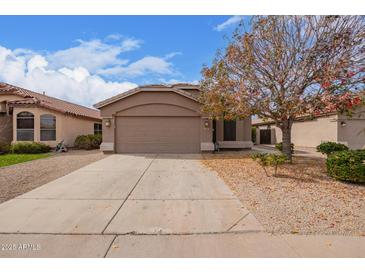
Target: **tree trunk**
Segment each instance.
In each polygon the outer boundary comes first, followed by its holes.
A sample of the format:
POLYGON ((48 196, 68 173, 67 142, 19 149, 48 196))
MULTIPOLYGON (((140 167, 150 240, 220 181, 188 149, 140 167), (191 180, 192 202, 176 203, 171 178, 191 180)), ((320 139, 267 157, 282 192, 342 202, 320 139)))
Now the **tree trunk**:
POLYGON ((290 120, 286 120, 285 122, 284 120, 281 126, 282 134, 282 150, 283 154, 285 154, 290 162, 292 161, 291 142, 291 129, 292 123, 290 120))

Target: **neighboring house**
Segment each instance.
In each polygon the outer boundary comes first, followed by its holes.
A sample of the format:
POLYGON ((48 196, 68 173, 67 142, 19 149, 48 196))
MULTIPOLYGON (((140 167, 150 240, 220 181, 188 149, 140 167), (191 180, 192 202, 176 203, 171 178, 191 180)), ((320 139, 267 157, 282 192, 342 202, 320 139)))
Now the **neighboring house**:
MULTIPOLYGON (((325 141, 331 141, 345 144, 352 149, 360 149, 365 148, 365 111, 362 109, 355 112, 351 117, 335 113, 331 113, 315 116, 317 117, 312 118, 308 116, 299 118, 293 123, 292 130, 292 142, 295 146, 314 147, 325 141)), ((253 119, 252 124, 256 129, 256 144, 274 144, 282 141, 282 133, 280 128, 276 127, 275 123, 271 121, 265 121, 258 119, 253 119)))
POLYGON ((218 143, 220 148, 228 148, 239 149, 252 147, 251 136, 251 118, 234 121, 213 121, 200 112, 201 106, 198 100, 200 92, 197 85, 184 84, 169 85, 147 85, 125 92, 93 105, 100 110, 103 121, 103 142, 100 149, 105 152, 130 153, 198 153, 202 151, 214 151, 214 142, 218 143))
POLYGON ((0 141, 5 142, 32 141, 44 143, 54 147, 61 141, 64 140, 67 146, 73 146, 76 136, 83 134, 88 134, 101 133, 102 126, 99 111, 97 110, 85 107, 42 94, 4 83, 0 83, 0 141))

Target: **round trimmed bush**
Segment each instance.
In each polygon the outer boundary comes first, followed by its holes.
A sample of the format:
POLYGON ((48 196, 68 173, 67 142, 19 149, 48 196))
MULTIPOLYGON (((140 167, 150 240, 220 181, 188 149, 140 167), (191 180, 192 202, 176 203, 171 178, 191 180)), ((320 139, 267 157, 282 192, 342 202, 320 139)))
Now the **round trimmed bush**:
POLYGON ((32 142, 20 142, 13 144, 11 147, 11 152, 17 154, 35 154, 46 153, 51 151, 51 147, 47 145, 42 143, 32 142))
POLYGON ((332 177, 339 180, 358 183, 365 183, 365 150, 350 150, 348 151, 344 151, 334 152, 329 155, 326 162, 328 174, 332 177))
POLYGON ((316 147, 317 151, 327 155, 327 156, 332 153, 334 152, 341 151, 346 151, 350 149, 345 145, 340 143, 332 142, 324 142, 322 143, 316 147))
POLYGON ((97 149, 99 148, 102 141, 102 136, 99 134, 95 135, 91 134, 87 135, 83 135, 77 136, 77 138, 75 140, 74 146, 79 149, 91 150, 92 149, 97 149))

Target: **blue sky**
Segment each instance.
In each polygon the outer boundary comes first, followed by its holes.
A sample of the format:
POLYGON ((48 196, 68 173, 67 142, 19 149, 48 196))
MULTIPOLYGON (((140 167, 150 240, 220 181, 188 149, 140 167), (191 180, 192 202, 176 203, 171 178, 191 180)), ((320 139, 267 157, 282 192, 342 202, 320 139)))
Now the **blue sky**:
POLYGON ((45 91, 47 94, 89 106, 98 101, 142 84, 158 83, 195 82, 199 81, 202 65, 210 63, 217 49, 225 46, 229 36, 243 17, 237 16, 0 16, 0 80, 37 91, 45 91))

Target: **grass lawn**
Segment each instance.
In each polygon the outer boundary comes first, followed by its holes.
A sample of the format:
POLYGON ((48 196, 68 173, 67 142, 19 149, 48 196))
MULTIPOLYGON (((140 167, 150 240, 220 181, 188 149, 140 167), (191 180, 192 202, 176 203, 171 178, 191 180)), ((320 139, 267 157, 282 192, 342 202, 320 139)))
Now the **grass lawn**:
POLYGON ((49 153, 46 153, 42 154, 10 154, 0 155, 0 167, 8 166, 20 163, 34 160, 48 157, 52 154, 49 153))

